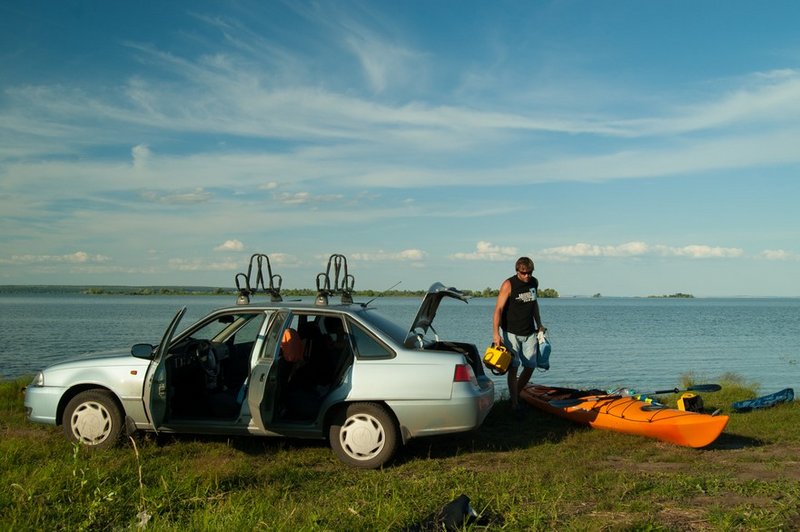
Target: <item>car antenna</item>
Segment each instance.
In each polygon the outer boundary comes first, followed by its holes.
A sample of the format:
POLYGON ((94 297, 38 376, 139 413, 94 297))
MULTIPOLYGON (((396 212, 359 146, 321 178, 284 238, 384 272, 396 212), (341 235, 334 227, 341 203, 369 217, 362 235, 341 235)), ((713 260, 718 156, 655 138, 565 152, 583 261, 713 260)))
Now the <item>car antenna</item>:
POLYGON ((387 292, 393 289, 397 286, 402 283, 402 281, 398 281, 398 282, 389 288, 380 293, 365 303, 360 304, 364 308, 365 308, 371 303, 375 300, 381 297, 387 292))

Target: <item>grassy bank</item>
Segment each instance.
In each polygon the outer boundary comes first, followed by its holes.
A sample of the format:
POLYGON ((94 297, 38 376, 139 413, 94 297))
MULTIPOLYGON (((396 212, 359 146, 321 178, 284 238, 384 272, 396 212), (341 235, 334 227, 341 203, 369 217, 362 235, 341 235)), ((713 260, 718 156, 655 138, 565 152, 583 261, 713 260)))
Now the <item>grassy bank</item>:
MULTIPOLYGON (((359 471, 340 465, 324 442, 250 438, 156 438, 140 435, 112 451, 93 453, 69 445, 59 429, 26 422, 20 390, 28 381, 0 382, 0 530, 150 529, 155 530, 397 530, 412 528, 461 492, 469 496, 483 523, 471 529, 542 530, 788 530, 800 528, 800 408, 797 403, 746 414, 733 414, 724 435, 707 449, 693 450, 642 438, 582 428, 531 409, 521 422, 514 419, 506 402, 499 402, 480 431, 462 435, 412 441, 392 466, 381 471, 359 471)), ((735 382, 724 383, 723 392, 703 395, 707 407, 728 410, 730 403, 753 393, 735 382)))

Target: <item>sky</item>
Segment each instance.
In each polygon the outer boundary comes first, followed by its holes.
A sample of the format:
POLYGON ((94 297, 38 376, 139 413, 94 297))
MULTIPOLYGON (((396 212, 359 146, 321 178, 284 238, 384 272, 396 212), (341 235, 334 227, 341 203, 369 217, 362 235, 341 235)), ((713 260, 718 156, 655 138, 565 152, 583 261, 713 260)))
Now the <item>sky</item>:
POLYGON ((234 274, 246 271, 252 254, 266 253, 284 288, 312 288, 332 253, 345 255, 357 289, 422 289, 437 281, 464 289, 498 288, 520 255, 533 258, 540 285, 562 295, 642 296, 687 293, 697 296, 800 296, 800 30, 800 4, 795 1, 492 1, 244 1, 140 2, 9 0, 0 3, 0 284, 234 286, 234 274))

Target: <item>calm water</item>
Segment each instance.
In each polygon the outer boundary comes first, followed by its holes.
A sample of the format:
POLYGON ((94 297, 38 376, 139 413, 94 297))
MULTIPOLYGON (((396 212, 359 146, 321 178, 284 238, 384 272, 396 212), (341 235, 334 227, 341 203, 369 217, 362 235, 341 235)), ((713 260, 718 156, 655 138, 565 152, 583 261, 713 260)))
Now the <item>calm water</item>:
MULTIPOLYGON (((552 343, 551 371, 535 373, 533 382, 584 387, 614 388, 622 385, 642 391, 679 386, 682 375, 690 373, 699 381, 712 382, 731 371, 758 385, 765 394, 789 386, 800 388, 800 299, 633 299, 623 298, 571 299, 542 299, 540 309, 552 343)), ((29 374, 45 366, 84 353, 105 351, 142 342, 156 343, 176 310, 185 304, 189 310, 183 322, 184 327, 213 309, 234 302, 223 297, 47 296, 21 297, 0 297, 0 320, 3 340, 0 344, 0 378, 6 379, 29 374)), ((481 352, 489 344, 494 299, 474 299, 469 304, 445 300, 433 324, 441 338, 475 343, 481 352)), ((410 323, 421 300, 414 298, 385 298, 374 303, 382 313, 405 325, 410 323)), ((503 378, 499 378, 498 389, 504 390, 503 378)))

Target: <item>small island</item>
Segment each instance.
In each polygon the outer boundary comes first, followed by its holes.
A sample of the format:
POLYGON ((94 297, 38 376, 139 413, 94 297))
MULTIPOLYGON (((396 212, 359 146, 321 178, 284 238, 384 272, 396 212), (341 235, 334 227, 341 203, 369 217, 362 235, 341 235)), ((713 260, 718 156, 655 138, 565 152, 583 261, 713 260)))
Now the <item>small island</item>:
POLYGON ((680 293, 676 293, 668 295, 653 295, 647 297, 649 298, 693 298, 695 297, 691 294, 683 293, 678 292, 680 293))

